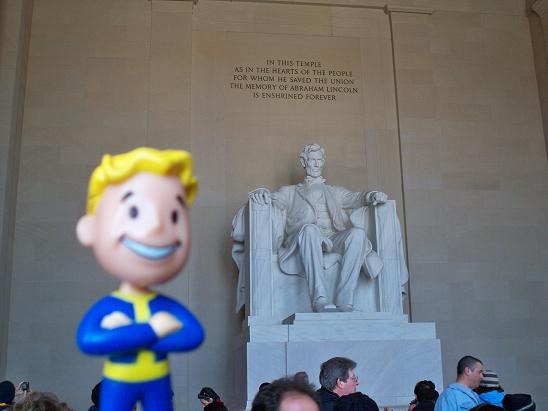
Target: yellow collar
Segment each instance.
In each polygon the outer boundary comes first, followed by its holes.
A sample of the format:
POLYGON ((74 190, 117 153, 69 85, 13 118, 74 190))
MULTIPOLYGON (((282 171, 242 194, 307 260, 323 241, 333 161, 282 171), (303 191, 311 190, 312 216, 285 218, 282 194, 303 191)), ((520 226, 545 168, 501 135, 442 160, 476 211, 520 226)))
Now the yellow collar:
POLYGON ((118 291, 113 291, 111 295, 118 298, 131 303, 147 303, 156 297, 158 293, 152 292, 145 293, 139 294, 133 294, 125 293, 118 291))

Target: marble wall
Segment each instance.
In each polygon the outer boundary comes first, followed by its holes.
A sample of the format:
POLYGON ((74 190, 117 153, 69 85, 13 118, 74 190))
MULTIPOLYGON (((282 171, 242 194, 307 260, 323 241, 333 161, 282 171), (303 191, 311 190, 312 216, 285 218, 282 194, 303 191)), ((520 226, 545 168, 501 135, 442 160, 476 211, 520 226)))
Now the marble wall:
MULTIPOLYGON (((34 1, 20 161, 14 243, 7 368, 6 376, 14 380, 29 379, 34 388, 57 392, 77 409, 85 409, 89 404, 89 392, 100 376, 101 360, 83 357, 75 348, 74 335, 78 319, 92 302, 115 287, 115 282, 99 272, 91 253, 77 245, 74 233, 75 223, 84 210, 87 179, 103 152, 118 152, 140 145, 153 145, 160 148, 177 146, 189 149, 190 45, 192 3, 133 1, 110 2, 34 1)), ((202 380, 189 381, 189 357, 181 357, 172 366, 177 388, 177 404, 186 404, 189 395, 194 399, 202 380)), ((170 292, 193 306, 188 285, 197 274, 187 270, 171 287, 170 292)), ((205 362, 203 350, 196 358, 198 362, 205 362)))
POLYGON ((486 366, 498 371, 503 386, 510 392, 534 392, 537 403, 547 403, 544 387, 548 382, 545 371, 547 333, 544 325, 547 305, 547 222, 548 178, 543 134, 528 21, 524 15, 436 11, 432 14, 392 13, 397 88, 399 108, 411 282, 412 311, 414 320, 435 321, 442 343, 445 383, 454 378, 456 360, 465 353, 472 353, 484 360, 486 366))
POLYGON ((13 247, 12 240, 15 226, 14 221, 19 164, 26 75, 32 6, 31 0, 16 1, 12 0, 2 0, 0 4, 0 181, 0 285, 0 351, 0 373, 4 374, 6 368, 9 326, 10 299, 13 247))
MULTIPOLYGON (((548 1, 544 0, 527 0, 526 3, 530 11, 528 14, 534 57, 536 74, 544 129, 548 129, 548 72, 547 67, 548 61, 547 57, 548 46, 547 42, 548 34, 548 1)), ((546 144, 548 145, 548 135, 545 135, 546 144)))
MULTIPOLYGON (((202 385, 214 386, 228 401, 239 388, 234 385, 233 338, 239 332, 241 317, 233 313, 236 272, 230 258, 229 222, 251 188, 295 183, 302 177, 296 156, 302 145, 316 140, 328 149, 327 176, 330 182, 356 189, 380 187, 399 202, 402 222, 406 223, 410 273, 410 307, 413 321, 435 321, 442 344, 445 384, 451 382, 458 357, 470 353, 484 359, 488 367, 496 368, 507 391, 532 391, 538 404, 548 404, 542 388, 548 384, 546 308, 548 304, 548 261, 544 249, 548 239, 548 174, 528 21, 523 1, 343 0, 293 3, 136 0, 40 0, 33 3, 26 92, 16 193, 6 196, 0 191, 0 202, 16 204, 14 238, 4 230, 2 240, 13 242, 13 269, 5 273, 11 281, 6 377, 15 380, 30 379, 35 388, 56 391, 77 409, 88 407, 89 392, 100 374, 100 360, 80 355, 73 342, 75 327, 82 313, 93 301, 116 286, 115 281, 100 273, 90 252, 75 244, 74 225, 84 208, 87 177, 104 152, 118 152, 140 145, 183 148, 193 152, 202 188, 191 214, 194 240, 190 263, 180 277, 163 290, 186 302, 206 325, 207 342, 194 353, 172 357, 176 403, 179 409, 200 409, 195 396, 202 385), (236 81, 237 67, 269 67, 266 60, 321 61, 325 70, 351 71, 357 93, 333 93, 335 100, 296 101, 285 98, 255 97, 245 84, 278 84, 276 80, 236 81)), ((6 183, 5 132, 1 133, 0 189, 6 183)), ((10 41, 3 35, 2 50, 10 41)))

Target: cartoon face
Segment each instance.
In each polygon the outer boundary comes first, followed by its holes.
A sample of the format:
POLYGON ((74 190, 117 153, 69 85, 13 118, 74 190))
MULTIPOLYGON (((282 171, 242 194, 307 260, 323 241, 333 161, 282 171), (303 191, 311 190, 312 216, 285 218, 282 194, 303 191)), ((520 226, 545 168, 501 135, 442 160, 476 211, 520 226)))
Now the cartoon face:
POLYGON ((177 177, 156 175, 148 173, 140 173, 121 183, 110 186, 106 189, 94 214, 88 214, 81 218, 77 226, 77 235, 82 244, 93 248, 96 259, 105 271, 121 280, 143 288, 168 281, 180 271, 188 257, 190 245, 188 208, 185 203, 185 191, 177 177))
POLYGON ((321 151, 312 151, 308 153, 307 158, 303 166, 304 166, 307 175, 311 177, 317 177, 321 176, 323 167, 325 162, 324 156, 321 151))

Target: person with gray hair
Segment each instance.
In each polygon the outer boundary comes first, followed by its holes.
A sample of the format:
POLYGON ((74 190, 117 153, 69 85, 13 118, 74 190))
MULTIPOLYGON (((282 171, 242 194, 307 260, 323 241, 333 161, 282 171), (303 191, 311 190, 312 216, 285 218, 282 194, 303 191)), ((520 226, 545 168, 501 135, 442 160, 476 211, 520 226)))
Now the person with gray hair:
POLYGON ((249 195, 251 201, 259 205, 272 204, 285 213, 284 236, 279 258, 280 267, 283 272, 290 275, 304 274, 307 280, 312 307, 315 312, 335 311, 354 311, 354 294, 362 267, 371 278, 375 278, 382 268, 382 261, 373 249, 364 229, 355 225, 347 211, 360 209, 364 206, 381 204, 387 202, 388 196, 380 191, 360 192, 352 192, 342 187, 327 185, 322 173, 326 157, 324 149, 317 144, 311 144, 304 147, 299 157, 306 174, 304 181, 296 185, 285 186, 276 192, 271 192, 265 188, 254 190, 249 195), (328 288, 324 276, 324 259, 323 252, 334 252, 341 256, 339 277, 333 298, 328 293, 328 288))
POLYGON ((334 357, 322 363, 320 371, 319 380, 321 385, 320 389, 316 391, 320 401, 321 411, 333 411, 335 403, 340 397, 351 394, 356 392, 357 387, 359 383, 358 378, 354 371, 357 365, 355 361, 344 357, 334 357))

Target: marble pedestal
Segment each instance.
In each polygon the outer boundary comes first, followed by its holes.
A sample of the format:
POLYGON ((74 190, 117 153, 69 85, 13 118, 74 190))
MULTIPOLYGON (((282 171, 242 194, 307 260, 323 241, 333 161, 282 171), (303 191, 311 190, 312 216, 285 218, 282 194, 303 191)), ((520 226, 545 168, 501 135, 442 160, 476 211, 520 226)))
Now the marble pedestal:
POLYGON ((236 348, 236 390, 238 395, 236 409, 240 410, 249 409, 260 384, 300 371, 306 371, 312 383, 319 389, 318 375, 321 363, 334 356, 344 356, 352 359, 358 363, 356 373, 359 378, 359 390, 374 398, 379 405, 405 409, 412 397, 414 385, 418 380, 431 379, 439 389, 443 388, 440 341, 435 337, 435 323, 409 323, 406 315, 395 315, 387 313, 365 313, 359 312, 335 313, 296 313, 280 323, 269 319, 250 316, 236 348))

